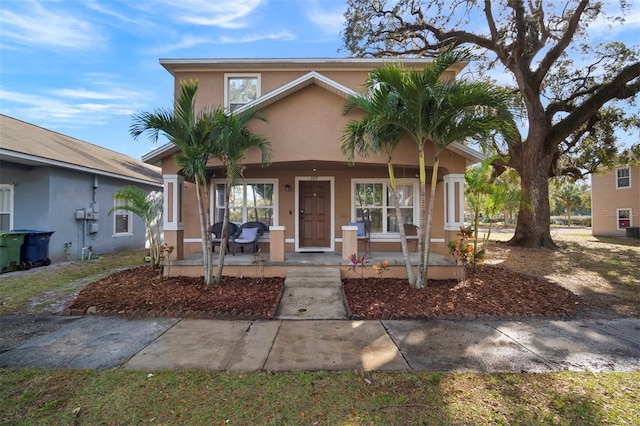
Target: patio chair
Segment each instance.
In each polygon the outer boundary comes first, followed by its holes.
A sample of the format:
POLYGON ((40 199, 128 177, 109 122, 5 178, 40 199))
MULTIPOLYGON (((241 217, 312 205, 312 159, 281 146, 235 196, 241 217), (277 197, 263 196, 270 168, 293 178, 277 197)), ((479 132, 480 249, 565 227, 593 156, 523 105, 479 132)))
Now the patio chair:
POLYGON ((418 243, 419 239, 418 234, 419 227, 413 224, 403 224, 405 234, 407 242, 411 241, 415 241, 415 251, 418 251, 418 243))
POLYGON ((246 222, 239 227, 232 240, 233 248, 232 253, 234 256, 239 247, 243 253, 244 251, 244 247, 252 247, 252 253, 256 253, 258 250, 258 240, 268 229, 266 225, 261 222, 254 221, 250 222, 246 222))
POLYGON ((357 238, 358 242, 364 242, 365 252, 370 254, 370 221, 364 220, 366 221, 350 222, 349 225, 358 227, 357 234, 357 238))
MULTIPOLYGON (((212 234, 212 252, 216 253, 215 252, 215 247, 221 245, 222 237, 223 222, 217 222, 211 226, 210 231, 212 234)), ((232 222, 228 222, 227 227, 227 239, 226 252, 229 253, 229 244, 234 235, 238 231, 238 226, 232 222)))

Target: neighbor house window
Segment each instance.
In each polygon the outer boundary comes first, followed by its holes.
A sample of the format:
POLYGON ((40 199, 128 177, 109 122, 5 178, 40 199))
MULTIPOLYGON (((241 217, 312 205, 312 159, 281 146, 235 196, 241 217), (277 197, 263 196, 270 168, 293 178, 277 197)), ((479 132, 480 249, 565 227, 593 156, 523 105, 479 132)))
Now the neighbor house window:
POLYGON ((0 231, 10 231, 13 227, 13 185, 0 185, 0 231))
POLYGON ((626 166, 628 167, 624 167, 616 169, 616 188, 628 188, 631 186, 630 173, 630 167, 626 166))
MULTIPOLYGON (((267 226, 275 225, 274 221, 276 217, 275 204, 275 188, 277 188, 277 181, 250 181, 234 184, 231 188, 229 203, 229 221, 239 225, 246 222, 253 221, 261 222, 267 226)), ((222 222, 224 218, 225 196, 225 183, 215 183, 214 212, 214 222, 222 222)))
POLYGON ((246 104, 254 100, 260 96, 260 74, 225 74, 225 106, 228 110, 233 111, 246 104))
MULTIPOLYGON (((353 180, 353 188, 352 212, 354 221, 370 220, 371 233, 399 233, 398 222, 393 201, 393 196, 389 182, 384 180, 375 181, 353 180)), ((413 182, 407 181, 398 181, 397 186, 400 205, 402 223, 413 224, 416 212, 415 205, 416 194, 415 193, 417 185, 413 182)))
POLYGON ((125 206, 127 202, 120 200, 114 200, 114 235, 132 235, 132 212, 124 209, 119 209, 119 207, 125 206))
POLYGON ((632 224, 631 225, 632 210, 630 209, 617 209, 617 228, 618 230, 622 230, 631 226, 632 224))

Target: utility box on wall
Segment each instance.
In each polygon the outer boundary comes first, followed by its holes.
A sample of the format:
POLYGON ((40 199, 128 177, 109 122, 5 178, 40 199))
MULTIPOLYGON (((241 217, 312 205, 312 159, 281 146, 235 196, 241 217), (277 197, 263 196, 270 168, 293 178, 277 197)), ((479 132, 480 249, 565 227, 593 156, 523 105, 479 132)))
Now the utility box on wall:
POLYGON ((88 229, 89 234, 93 234, 97 233, 99 228, 98 223, 90 223, 88 229))
POLYGON ((80 209, 75 211, 75 219, 78 220, 84 220, 85 218, 85 211, 82 209, 80 209))

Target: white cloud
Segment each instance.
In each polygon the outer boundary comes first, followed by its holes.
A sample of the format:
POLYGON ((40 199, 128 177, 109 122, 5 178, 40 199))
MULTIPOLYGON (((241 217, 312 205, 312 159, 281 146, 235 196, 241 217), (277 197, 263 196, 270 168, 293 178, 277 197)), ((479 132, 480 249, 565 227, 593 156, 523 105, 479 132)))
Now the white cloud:
POLYGON ((81 88, 77 89, 52 89, 43 94, 36 94, 18 91, 6 90, 0 87, 0 96, 3 100, 3 113, 22 117, 28 121, 42 123, 47 126, 60 127, 81 127, 106 123, 114 116, 130 116, 140 105, 139 100, 144 94, 131 90, 119 89, 103 92, 81 88))
POLYGON ((107 92, 94 91, 81 88, 79 89, 55 89, 48 92, 56 96, 65 98, 88 99, 104 100, 119 99, 125 99, 130 96, 130 92, 121 91, 109 93, 107 92))
POLYGON ((325 9, 327 5, 332 3, 323 1, 322 6, 315 0, 310 2, 310 6, 306 13, 307 17, 317 26, 322 29, 323 32, 333 34, 339 34, 343 27, 344 23, 345 4, 341 4, 339 8, 334 7, 330 10, 325 9))
POLYGON ((115 18, 120 21, 127 23, 139 24, 138 20, 124 14, 116 11, 108 7, 109 3, 94 1, 86 1, 82 4, 89 9, 109 17, 115 18))
POLYGON ((213 26, 222 28, 233 29, 242 28, 246 26, 245 18, 250 14, 261 4, 263 0, 218 0, 214 1, 206 0, 158 0, 157 2, 167 7, 169 16, 175 21, 190 24, 205 26, 213 26))
POLYGON ((190 35, 185 35, 178 40, 172 43, 168 43, 154 48, 147 49, 146 53, 154 55, 164 55, 170 52, 178 50, 191 48, 203 44, 212 43, 212 40, 210 38, 198 37, 190 35))
POLYGON ((290 41, 296 39, 295 35, 287 31, 282 31, 277 33, 259 34, 255 34, 245 35, 238 37, 223 36, 219 39, 221 43, 247 43, 259 41, 264 40, 269 40, 290 41))
MULTIPOLYGON (((104 39, 94 27, 87 21, 74 16, 61 10, 54 11, 43 7, 41 3, 33 1, 23 2, 4 2, 0 12, 0 25, 2 29, 3 46, 22 45, 34 47, 58 48, 77 50, 82 50, 95 47, 104 43, 104 39)), ((49 8, 54 3, 46 3, 49 8)))

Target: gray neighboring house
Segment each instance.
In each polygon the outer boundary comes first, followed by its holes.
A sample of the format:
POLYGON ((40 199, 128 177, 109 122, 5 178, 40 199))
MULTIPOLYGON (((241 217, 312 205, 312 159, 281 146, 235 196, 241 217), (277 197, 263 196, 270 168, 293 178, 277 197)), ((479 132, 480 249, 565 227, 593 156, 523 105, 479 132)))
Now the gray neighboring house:
POLYGON ((119 210, 108 216, 109 210, 114 206, 113 194, 123 186, 134 185, 146 191, 162 190, 162 178, 160 169, 119 153, 52 131, 0 114, 0 231, 25 229, 54 232, 49 242, 49 256, 52 262, 66 261, 65 244, 71 242, 71 258, 88 257, 90 249, 93 255, 129 249, 140 249, 145 247, 145 226, 141 219, 127 211, 119 210))

